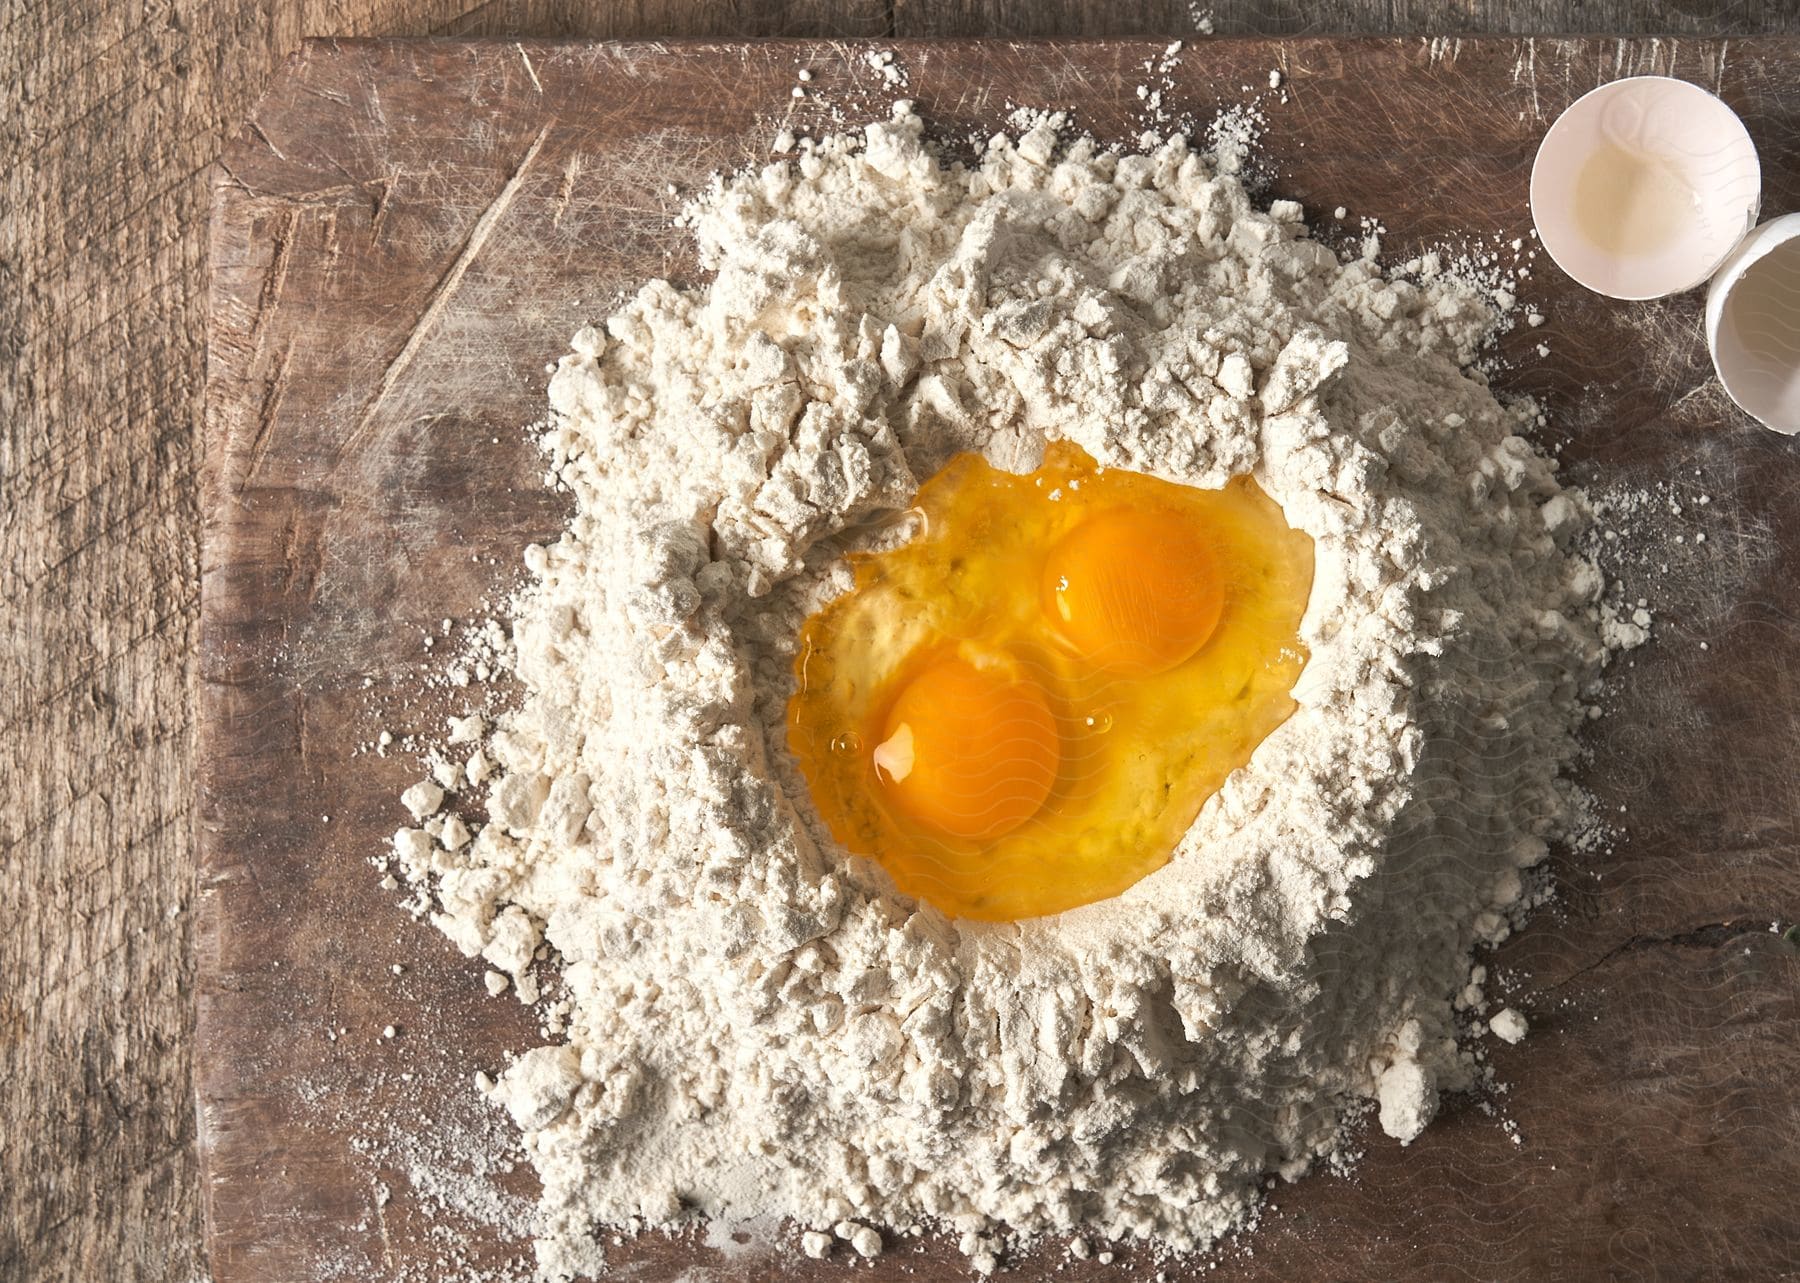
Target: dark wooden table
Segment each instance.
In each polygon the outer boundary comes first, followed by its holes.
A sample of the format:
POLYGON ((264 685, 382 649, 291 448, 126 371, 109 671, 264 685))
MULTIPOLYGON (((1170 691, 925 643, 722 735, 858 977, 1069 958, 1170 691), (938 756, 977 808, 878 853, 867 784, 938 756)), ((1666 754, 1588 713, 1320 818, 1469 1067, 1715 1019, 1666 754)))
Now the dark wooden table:
MULTIPOLYGON (((199 436, 205 316, 207 169, 272 72, 305 35, 513 35, 594 37, 784 35, 1191 35, 1208 14, 1217 33, 1579 31, 1738 35, 1800 30, 1800 14, 1788 0, 1477 0, 1457 6, 1363 0, 1163 0, 1134 7, 1070 0, 758 0, 737 4, 673 0, 586 4, 570 0, 336 0, 253 6, 230 0, 21 0, 0 21, 0 374, 0 912, 0 1279, 204 1279, 193 1111, 193 701, 196 673, 199 436)), ((1718 951, 1726 937, 1716 931, 1660 942, 1654 929, 1620 941, 1632 965, 1656 965, 1656 947, 1718 951)))

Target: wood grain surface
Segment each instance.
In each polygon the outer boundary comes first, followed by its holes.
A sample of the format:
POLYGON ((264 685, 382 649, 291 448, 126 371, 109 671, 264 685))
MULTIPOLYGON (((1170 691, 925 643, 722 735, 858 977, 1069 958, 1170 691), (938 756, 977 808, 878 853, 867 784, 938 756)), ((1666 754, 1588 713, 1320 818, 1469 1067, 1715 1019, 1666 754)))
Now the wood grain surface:
POLYGON ((1586 31, 1740 35, 1800 29, 1792 0, 1482 0, 1446 5, 1375 0, 1224 0, 1206 5, 1047 0, 319 0, 250 6, 230 0, 18 0, 0 20, 0 396, 0 799, 0 974, 0 1049, 0 1279, 198 1279, 204 1276, 192 1108, 193 699, 198 598, 197 481, 205 306, 208 165, 302 35, 505 35, 512 36, 1186 34, 1209 12, 1219 33, 1330 31, 1586 31))
MULTIPOLYGON (((202 555, 198 1090, 214 1276, 220 1283, 430 1277, 514 1260, 531 1183, 467 1079, 542 1040, 528 1011, 484 995, 481 970, 376 892, 373 868, 417 760, 360 751, 381 732, 431 734, 471 696, 426 688, 439 659, 421 639, 480 620, 525 543, 555 535, 564 513, 519 425, 541 413, 545 359, 646 276, 694 274, 674 195, 763 154, 776 128, 884 116, 888 94, 852 45, 606 45, 523 42, 310 44, 227 149, 215 181, 202 555), (801 65, 824 101, 788 97, 801 65)), ((1800 1112, 1791 1059, 1800 1024, 1800 950, 1785 934, 1800 896, 1800 823, 1792 781, 1800 756, 1800 640, 1788 599, 1800 565, 1800 467, 1792 443, 1749 425, 1709 381, 1695 297, 1625 306, 1582 293, 1540 258, 1524 290, 1551 318, 1504 341, 1504 387, 1541 396, 1555 416, 1554 438, 1576 479, 1650 495, 1647 510, 1616 514, 1624 573, 1657 599, 1660 641, 1629 661, 1594 738, 1588 781, 1627 835, 1558 867, 1559 904, 1494 956, 1495 988, 1532 1017, 1534 1037, 1494 1055, 1506 1094, 1460 1105, 1406 1152, 1373 1132, 1355 1176, 1303 1181, 1219 1261, 1069 1263, 1054 1243, 1018 1261, 1028 1276, 1405 1279, 1771 1278, 1800 1267, 1800 1112)), ((1575 96, 1618 74, 1683 74, 1717 90, 1743 114, 1761 149, 1769 209, 1800 206, 1800 41, 1296 39, 1200 41, 1177 65, 1167 99, 1205 119, 1284 73, 1282 93, 1261 93, 1275 195, 1300 198, 1330 230, 1334 205, 1384 222, 1390 257, 1445 243, 1492 247, 1528 233, 1524 178, 1541 129, 1575 96)), ((1103 138, 1136 135, 1140 70, 1162 43, 898 43, 909 95, 944 138, 994 129, 1012 104, 1080 104, 1082 123, 1103 138)), ((792 1252, 646 1235, 615 1252, 633 1278, 826 1278, 842 1266, 793 1261, 792 1252)), ((963 1272, 953 1243, 930 1237, 882 1259, 876 1276, 936 1278, 963 1272)))

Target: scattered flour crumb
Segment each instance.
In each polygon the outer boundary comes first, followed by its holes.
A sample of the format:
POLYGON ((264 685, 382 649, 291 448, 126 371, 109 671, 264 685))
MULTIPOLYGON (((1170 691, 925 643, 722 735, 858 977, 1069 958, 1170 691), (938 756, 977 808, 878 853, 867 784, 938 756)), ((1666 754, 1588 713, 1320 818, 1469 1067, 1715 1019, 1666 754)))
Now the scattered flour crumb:
POLYGON ((1495 1035, 1509 1044, 1518 1044, 1528 1033, 1528 1022, 1522 1014, 1512 1007, 1506 1007, 1491 1018, 1489 1025, 1495 1035))

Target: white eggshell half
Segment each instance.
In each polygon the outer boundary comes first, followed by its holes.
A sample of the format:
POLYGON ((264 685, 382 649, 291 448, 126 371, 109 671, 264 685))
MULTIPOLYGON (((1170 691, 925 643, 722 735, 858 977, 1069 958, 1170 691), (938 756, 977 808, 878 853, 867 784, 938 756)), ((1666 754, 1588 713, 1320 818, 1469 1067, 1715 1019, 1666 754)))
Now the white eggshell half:
POLYGON ((1736 404, 1771 429, 1789 435, 1800 433, 1800 212, 1774 219, 1756 228, 1722 265, 1709 288, 1705 321, 1707 344, 1721 383, 1736 404))
POLYGON ((1755 222, 1761 195, 1761 170, 1755 147, 1737 114, 1709 92, 1686 81, 1663 77, 1633 77, 1602 85, 1573 103, 1553 124, 1539 147, 1531 178, 1531 211, 1541 242, 1556 264, 1583 286, 1614 298, 1635 300, 1659 297, 1693 288, 1711 276, 1755 222), (1597 179, 1595 165, 1623 156, 1646 159, 1658 183, 1652 186, 1610 183, 1597 179), (1634 246, 1630 238, 1603 235, 1624 219, 1667 214, 1669 233, 1634 246), (1645 210, 1643 201, 1662 206, 1645 210))

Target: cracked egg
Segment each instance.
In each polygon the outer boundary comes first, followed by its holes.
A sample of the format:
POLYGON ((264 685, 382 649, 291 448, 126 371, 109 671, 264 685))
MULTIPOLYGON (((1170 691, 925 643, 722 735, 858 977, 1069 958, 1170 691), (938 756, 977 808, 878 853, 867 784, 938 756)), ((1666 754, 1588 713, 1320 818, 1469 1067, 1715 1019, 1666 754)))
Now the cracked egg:
POLYGON ((1116 895, 1166 862, 1206 801, 1296 707, 1291 692, 1307 657, 1297 637, 1313 578, 1312 540, 1288 526, 1278 505, 1247 476, 1210 491, 1098 465, 1076 445, 1058 441, 1035 473, 1005 474, 974 454, 959 455, 921 487, 914 506, 922 531, 892 551, 853 555, 854 587, 809 617, 802 630, 787 736, 820 815, 843 848, 881 863, 899 887, 954 916, 1003 921, 1052 914, 1116 895))

